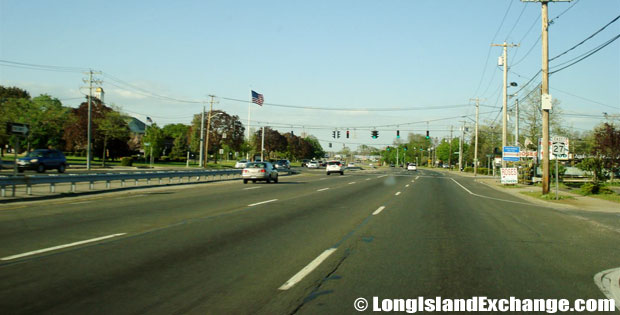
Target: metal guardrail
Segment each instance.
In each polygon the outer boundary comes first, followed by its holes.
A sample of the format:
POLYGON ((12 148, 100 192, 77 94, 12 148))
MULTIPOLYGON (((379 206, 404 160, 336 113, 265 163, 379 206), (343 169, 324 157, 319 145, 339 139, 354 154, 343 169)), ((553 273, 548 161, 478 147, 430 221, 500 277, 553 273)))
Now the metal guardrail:
POLYGON ((12 187, 12 195, 15 196, 15 186, 26 186, 26 191, 27 195, 32 195, 32 185, 37 185, 50 184, 50 193, 55 193, 55 184, 71 183, 71 192, 76 192, 76 183, 89 183, 89 190, 94 190, 94 182, 106 181, 106 189, 111 188, 111 181, 120 181, 121 187, 125 187, 125 181, 134 180, 135 187, 138 185, 138 181, 146 179, 146 184, 149 185, 151 180, 158 180, 158 184, 162 184, 163 179, 168 179, 168 184, 170 184, 174 178, 178 178, 179 184, 185 177, 189 183, 192 178, 196 177, 196 181, 200 181, 204 177, 206 181, 211 176, 214 180, 217 175, 221 181, 223 176, 227 176, 227 180, 232 176, 243 174, 241 169, 233 170, 206 170, 184 171, 162 171, 119 173, 73 174, 63 175, 36 175, 14 176, 0 176, 0 193, 2 197, 6 197, 6 192, 7 186, 12 187))

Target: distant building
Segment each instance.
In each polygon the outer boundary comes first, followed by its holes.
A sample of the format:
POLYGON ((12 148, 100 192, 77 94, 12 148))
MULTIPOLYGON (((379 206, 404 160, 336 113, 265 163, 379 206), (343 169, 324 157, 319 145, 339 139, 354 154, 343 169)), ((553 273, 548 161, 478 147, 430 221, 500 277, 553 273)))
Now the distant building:
POLYGON ((99 87, 97 87, 95 92, 94 97, 98 98, 103 104, 105 104, 104 97, 105 92, 104 92, 103 88, 99 87))
POLYGON ((134 117, 129 116, 125 116, 124 118, 130 130, 130 138, 128 143, 130 150, 134 151, 138 151, 142 149, 141 141, 142 143, 142 138, 145 134, 146 124, 140 120, 134 117))

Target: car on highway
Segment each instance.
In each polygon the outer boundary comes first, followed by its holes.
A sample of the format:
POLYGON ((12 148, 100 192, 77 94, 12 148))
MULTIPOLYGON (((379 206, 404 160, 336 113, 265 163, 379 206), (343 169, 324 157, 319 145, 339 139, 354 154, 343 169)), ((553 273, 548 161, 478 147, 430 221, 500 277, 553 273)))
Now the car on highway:
POLYGON ((351 162, 347 164, 347 167, 350 168, 356 167, 355 163, 351 162))
POLYGON ((279 170, 290 170, 290 161, 285 159, 281 160, 277 160, 274 164, 274 167, 279 170))
POLYGON ((301 162, 301 167, 307 167, 307 164, 311 161, 308 159, 303 159, 301 162))
POLYGON ((417 171, 417 165, 414 163, 409 163, 407 166, 407 170, 410 171, 417 171))
POLYGON ((344 175, 344 167, 345 169, 343 162, 334 160, 335 161, 330 161, 326 162, 326 174, 329 175, 332 173, 340 173, 340 175, 344 175))
POLYGON ((66 169, 67 165, 66 159, 64 155, 61 151, 49 149, 38 149, 28 153, 26 156, 17 160, 17 168, 19 173, 24 172, 24 170, 35 170, 39 173, 42 173, 49 169, 56 169, 60 173, 64 173, 66 169))
POLYGON ((265 181, 269 183, 273 181, 274 183, 278 183, 278 172, 270 162, 251 162, 243 169, 242 174, 243 183, 247 184, 248 181, 252 181, 254 184, 258 181, 265 181))
POLYGON ((311 161, 307 163, 307 168, 313 168, 318 169, 319 167, 319 162, 317 161, 311 161))
POLYGON ((239 160, 241 161, 237 161, 234 167, 237 169, 242 169, 246 167, 248 163, 248 161, 246 160, 239 160))

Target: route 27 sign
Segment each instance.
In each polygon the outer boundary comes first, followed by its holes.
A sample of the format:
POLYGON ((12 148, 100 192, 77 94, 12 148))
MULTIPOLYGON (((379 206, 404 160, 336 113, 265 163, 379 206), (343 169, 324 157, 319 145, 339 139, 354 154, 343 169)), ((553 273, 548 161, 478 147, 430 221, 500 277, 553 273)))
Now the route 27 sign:
MULTIPOLYGON (((565 137, 551 137, 548 148, 550 151, 550 157, 549 155, 550 160, 556 159, 561 160, 569 160, 569 139, 565 137)), ((539 139, 539 144, 540 152, 539 159, 542 160, 542 155, 546 149, 542 144, 542 139, 539 139)))

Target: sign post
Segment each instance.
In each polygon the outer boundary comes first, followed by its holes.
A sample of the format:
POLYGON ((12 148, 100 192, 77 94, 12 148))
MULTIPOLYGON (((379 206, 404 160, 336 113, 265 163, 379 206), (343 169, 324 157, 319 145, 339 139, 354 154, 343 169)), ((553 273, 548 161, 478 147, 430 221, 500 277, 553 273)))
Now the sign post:
MULTIPOLYGON (((29 132, 29 124, 13 123, 6 123, 6 130, 7 134, 11 134, 16 135, 15 139, 14 156, 14 176, 17 176, 18 171, 17 162, 17 156, 19 149, 19 142, 21 136, 27 136, 29 132)), ((14 197, 16 192, 16 188, 15 183, 12 188, 12 196, 14 197)))
POLYGON ((556 200, 560 199, 558 194, 559 188, 559 159, 562 157, 568 157, 568 139, 565 137, 553 137, 551 141, 552 145, 551 151, 555 157, 555 164, 556 168, 555 172, 556 178, 556 200))

